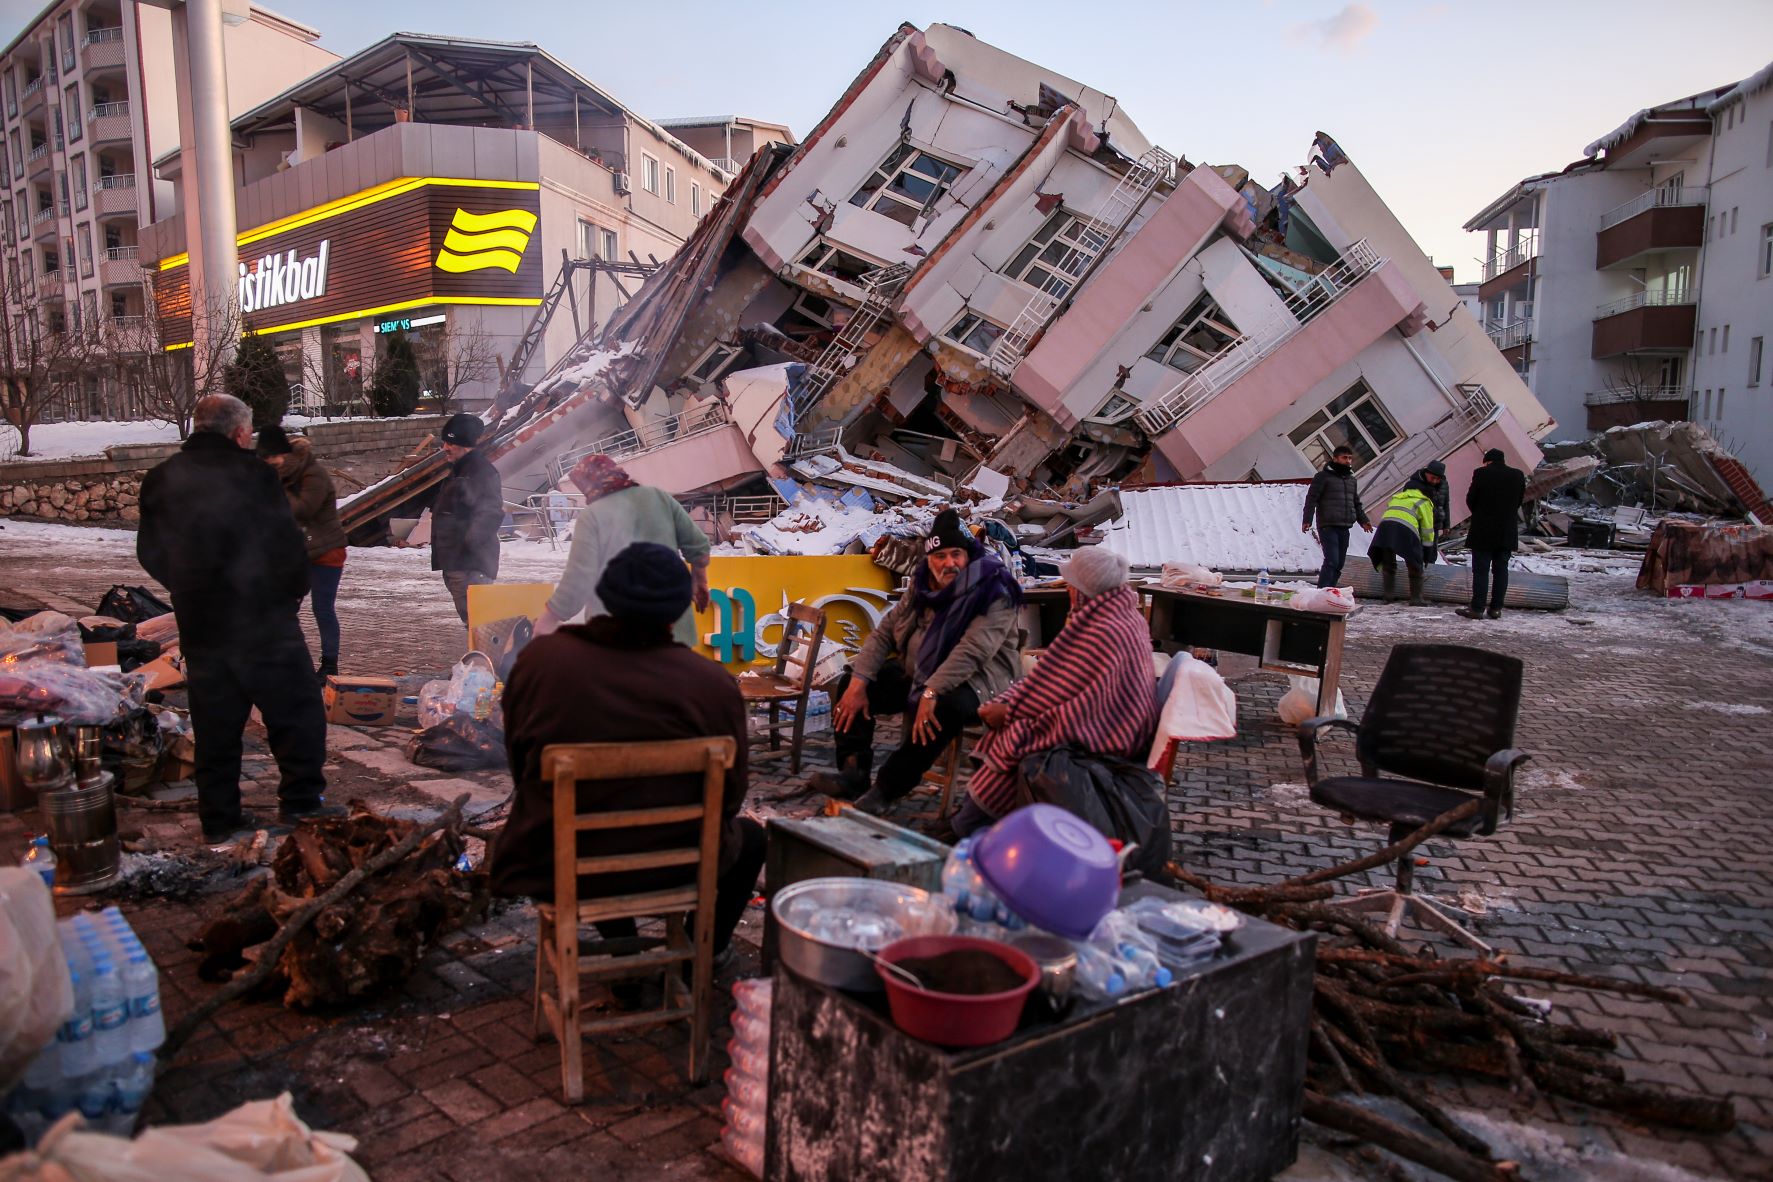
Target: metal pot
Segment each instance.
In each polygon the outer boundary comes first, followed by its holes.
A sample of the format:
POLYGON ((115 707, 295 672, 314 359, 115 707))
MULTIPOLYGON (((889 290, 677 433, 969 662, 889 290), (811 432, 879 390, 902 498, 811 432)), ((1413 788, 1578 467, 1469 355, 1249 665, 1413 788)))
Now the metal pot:
POLYGON ((1062 1010, 1069 1000, 1075 978, 1078 960, 1076 949, 1070 942, 1059 937, 1041 934, 1024 934, 1009 941, 1035 961, 1040 971, 1039 988, 1043 997, 1057 1010, 1062 1010))
POLYGON ((117 879, 120 867, 120 846, 111 774, 102 772, 92 784, 74 787, 71 775, 65 773, 61 783, 43 791, 38 799, 57 861, 56 891, 65 894, 81 894, 96 890, 117 879))
POLYGON ((20 774, 29 783, 41 785, 59 780, 68 770, 62 756, 60 732, 61 719, 53 715, 39 715, 35 718, 16 725, 17 762, 20 774))
POLYGON ((957 918, 947 900, 924 890, 889 881, 855 878, 817 878, 800 881, 774 894, 771 905, 777 928, 777 952, 786 966, 798 975, 818 983, 847 990, 878 992, 884 987, 871 956, 881 944, 867 951, 821 939, 790 919, 809 904, 821 908, 848 908, 878 916, 891 916, 899 929, 892 937, 949 934, 957 927, 957 918))

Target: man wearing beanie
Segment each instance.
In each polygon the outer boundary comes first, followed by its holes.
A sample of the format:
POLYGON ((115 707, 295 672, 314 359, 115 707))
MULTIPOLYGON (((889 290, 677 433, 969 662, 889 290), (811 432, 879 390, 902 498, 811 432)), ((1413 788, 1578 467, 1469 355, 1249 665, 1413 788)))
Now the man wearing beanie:
POLYGON ((1483 455, 1483 465, 1473 474, 1466 499, 1471 515, 1468 526, 1468 544, 1472 553, 1472 597, 1468 607, 1457 609, 1457 614, 1472 620, 1484 618, 1486 606, 1489 620, 1500 619, 1507 589, 1509 557, 1518 545, 1519 512, 1527 488, 1525 472, 1508 465, 1504 451, 1492 448, 1483 455))
POLYGON ((1022 597, 1015 577, 962 526, 956 510, 946 508, 937 516, 924 543, 925 556, 912 575, 911 585, 868 638, 835 690, 834 720, 838 773, 813 775, 811 786, 830 795, 854 799, 862 810, 876 813, 911 791, 963 727, 978 719, 980 703, 1005 689, 1020 673, 1017 610, 1022 597), (870 789, 876 715, 906 715, 902 743, 888 757, 870 789))
MULTIPOLYGON (((516 790, 510 819, 491 845, 491 888, 498 894, 550 900, 553 893, 553 785, 541 777, 542 750, 555 743, 625 742, 730 736, 737 742, 736 757, 725 784, 713 938, 716 954, 725 949, 754 889, 767 847, 763 826, 738 814, 747 789, 747 729, 743 703, 735 681, 720 665, 673 641, 672 626, 690 605, 693 579, 681 556, 663 545, 635 542, 609 561, 595 589, 606 614, 535 639, 522 650, 511 672, 503 698, 508 756, 516 790)), ((703 778, 697 773, 678 777, 588 782, 580 788, 579 809, 622 810, 700 802, 703 778)), ((588 833, 580 837, 581 857, 608 856, 698 843, 697 825, 690 823, 676 828, 588 833)), ((666 889, 694 881, 694 867, 630 872, 585 881, 587 897, 666 889)), ((600 922, 597 929, 608 940, 635 935, 633 920, 600 922)))
POLYGON ((449 418, 441 433, 442 449, 450 463, 450 472, 437 489, 432 506, 432 569, 441 572, 462 622, 468 621, 467 587, 495 582, 499 563, 498 531, 504 519, 502 488, 497 471, 477 447, 485 428, 482 420, 476 415, 461 412, 449 418))

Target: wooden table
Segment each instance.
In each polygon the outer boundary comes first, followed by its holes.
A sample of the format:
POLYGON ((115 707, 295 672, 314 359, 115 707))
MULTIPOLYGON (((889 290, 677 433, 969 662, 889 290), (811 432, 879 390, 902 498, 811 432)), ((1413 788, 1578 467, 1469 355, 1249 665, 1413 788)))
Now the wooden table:
POLYGON ((1161 650, 1172 653, 1196 646, 1257 656, 1264 670, 1318 677, 1319 685, 1316 714, 1323 716, 1335 711, 1347 618, 1344 614, 1297 610, 1279 601, 1263 603, 1234 594, 1217 595, 1201 591, 1144 586, 1137 589, 1148 598, 1151 635, 1161 650))

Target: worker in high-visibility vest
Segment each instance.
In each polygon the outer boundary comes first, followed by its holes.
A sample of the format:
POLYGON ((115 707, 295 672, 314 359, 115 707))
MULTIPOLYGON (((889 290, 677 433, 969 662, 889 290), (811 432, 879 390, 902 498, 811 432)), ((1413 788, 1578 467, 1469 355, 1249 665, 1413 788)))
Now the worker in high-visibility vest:
POLYGON ((1369 557, 1381 574, 1385 602, 1394 601, 1398 558, 1403 559, 1408 569, 1410 605, 1424 606, 1424 556, 1436 543, 1435 492, 1443 477, 1431 469, 1423 469, 1414 475, 1406 486, 1390 499, 1369 549, 1369 557))

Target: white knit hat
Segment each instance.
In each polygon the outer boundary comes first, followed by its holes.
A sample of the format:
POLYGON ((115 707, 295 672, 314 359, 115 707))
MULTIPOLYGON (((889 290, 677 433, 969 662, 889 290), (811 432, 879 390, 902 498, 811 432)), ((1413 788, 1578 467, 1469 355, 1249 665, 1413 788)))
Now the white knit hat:
POLYGON ((1093 545, 1079 549, 1061 571, 1061 577, 1087 599, 1125 585, 1128 581, 1129 565, 1126 558, 1099 545, 1093 545))

